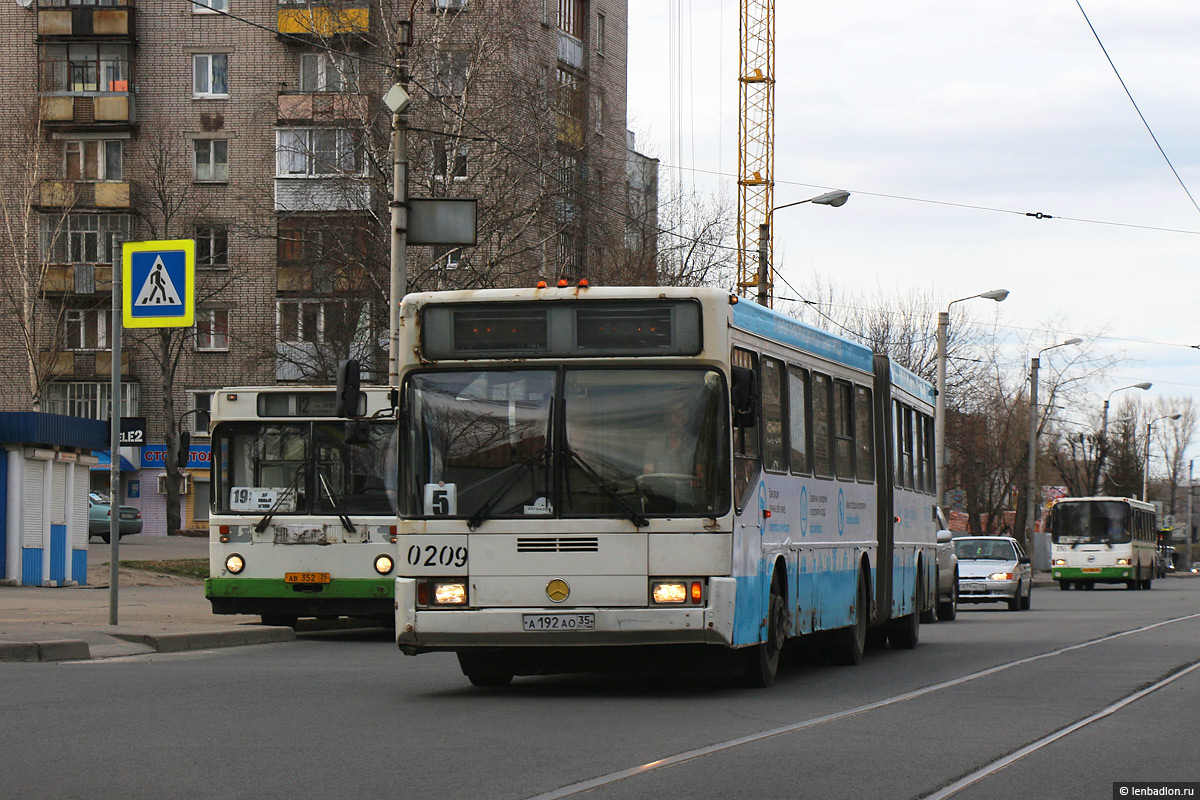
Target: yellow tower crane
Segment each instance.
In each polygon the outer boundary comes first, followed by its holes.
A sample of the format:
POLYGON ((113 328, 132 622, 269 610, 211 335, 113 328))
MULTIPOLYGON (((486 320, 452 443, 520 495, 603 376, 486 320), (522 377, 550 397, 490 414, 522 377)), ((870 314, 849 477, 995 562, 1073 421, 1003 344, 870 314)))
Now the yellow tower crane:
POLYGON ((738 271, 737 286, 740 294, 745 295, 750 288, 756 288, 760 301, 770 306, 774 275, 771 239, 766 236, 760 244, 759 235, 760 226, 772 223, 774 146, 774 63, 775 57, 774 0, 741 0, 739 68, 739 148, 737 244, 738 271), (765 281, 759 278, 759 261, 765 257, 765 281))

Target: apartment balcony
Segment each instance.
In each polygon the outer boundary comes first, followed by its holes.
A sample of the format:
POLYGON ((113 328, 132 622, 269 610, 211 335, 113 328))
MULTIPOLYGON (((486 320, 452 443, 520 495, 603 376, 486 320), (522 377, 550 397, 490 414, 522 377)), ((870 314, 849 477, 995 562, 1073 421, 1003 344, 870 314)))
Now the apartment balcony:
POLYGON ((117 0, 107 5, 69 5, 63 0, 38 0, 38 37, 43 40, 67 41, 100 40, 131 40, 135 38, 133 0, 117 0))
POLYGON ((569 145, 577 149, 583 147, 585 140, 584 132, 585 128, 584 121, 560 112, 558 120, 558 141, 564 144, 569 145))
POLYGON ((312 212, 363 211, 370 207, 370 188, 362 178, 352 177, 276 177, 275 182, 275 210, 282 212, 312 212))
POLYGON ((110 264, 77 263, 79 264, 49 264, 42 276, 41 289, 48 293, 87 295, 100 294, 112 294, 112 269, 110 264))
POLYGON ((53 127, 90 127, 101 128, 129 126, 135 122, 133 95, 129 92, 111 92, 105 93, 73 94, 69 95, 43 94, 39 102, 41 122, 53 127))
POLYGON ((39 203, 42 208, 53 209, 130 209, 130 183, 126 181, 63 181, 45 180, 40 184, 39 203))
POLYGON ((280 39, 285 42, 294 41, 291 37, 299 37, 309 40, 327 40, 333 38, 366 38, 369 33, 369 9, 365 7, 353 7, 340 2, 323 3, 319 0, 309 3, 295 4, 281 0, 278 10, 277 27, 280 39))
POLYGON ((280 123, 313 122, 332 122, 350 120, 365 120, 368 111, 369 99, 367 95, 329 92, 315 93, 280 93, 278 97, 278 119, 280 123))

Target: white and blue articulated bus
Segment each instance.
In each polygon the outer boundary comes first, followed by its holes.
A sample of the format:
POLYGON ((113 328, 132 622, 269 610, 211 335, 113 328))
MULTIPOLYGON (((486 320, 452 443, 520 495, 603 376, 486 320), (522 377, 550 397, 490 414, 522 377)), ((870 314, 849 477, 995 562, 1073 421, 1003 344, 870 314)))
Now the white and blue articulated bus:
POLYGON ((402 303, 396 633, 402 652, 456 651, 464 674, 476 685, 504 685, 517 675, 589 670, 618 663, 629 653, 669 655, 671 664, 731 663, 755 686, 772 684, 786 640, 811 636, 836 663, 857 664, 869 639, 905 649, 916 645, 921 612, 934 607, 935 551, 932 386, 870 349, 716 289, 561 287, 410 294, 402 303))

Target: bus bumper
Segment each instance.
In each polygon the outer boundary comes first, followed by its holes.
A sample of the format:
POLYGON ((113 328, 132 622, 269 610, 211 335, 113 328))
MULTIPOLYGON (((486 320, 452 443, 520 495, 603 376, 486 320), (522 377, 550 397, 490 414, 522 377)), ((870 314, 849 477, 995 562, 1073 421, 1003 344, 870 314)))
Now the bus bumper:
POLYGON ((1057 580, 1089 581, 1104 582, 1121 582, 1133 579, 1135 574, 1132 566, 1121 565, 1092 568, 1064 567, 1052 567, 1052 579, 1057 580))
POLYGON ((732 646, 736 581, 731 578, 709 578, 707 606, 684 608, 642 607, 634 608, 537 607, 446 610, 416 609, 416 580, 397 577, 395 584, 397 645, 407 654, 475 647, 619 646, 677 644, 714 644, 732 646), (595 628, 590 630, 527 631, 523 627, 524 615, 571 614, 595 614, 595 628))

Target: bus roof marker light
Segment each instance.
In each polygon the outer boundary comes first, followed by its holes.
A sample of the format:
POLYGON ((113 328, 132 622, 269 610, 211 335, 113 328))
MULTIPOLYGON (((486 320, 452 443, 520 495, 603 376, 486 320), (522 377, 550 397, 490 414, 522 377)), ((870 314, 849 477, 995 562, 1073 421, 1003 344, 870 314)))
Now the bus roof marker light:
POLYGON ((539 280, 535 286, 536 289, 547 289, 547 284, 545 280, 539 280))
POLYGON ((589 288, 591 283, 585 278, 579 280, 578 285, 579 288, 589 288))
POLYGON ((557 283, 557 288, 566 288, 570 285, 566 278, 560 278, 557 283))

